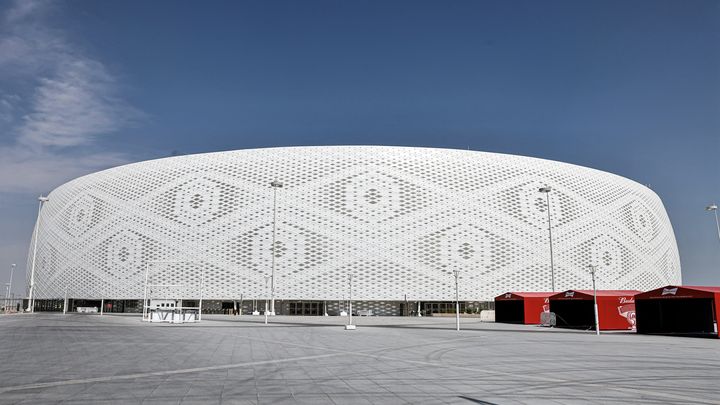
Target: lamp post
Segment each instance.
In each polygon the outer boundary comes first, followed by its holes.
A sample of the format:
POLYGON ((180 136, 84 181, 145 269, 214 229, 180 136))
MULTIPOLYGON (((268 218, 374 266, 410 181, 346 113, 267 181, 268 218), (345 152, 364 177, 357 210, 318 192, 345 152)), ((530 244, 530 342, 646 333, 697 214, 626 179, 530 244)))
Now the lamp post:
POLYGON ((201 275, 200 288, 198 306, 198 322, 201 322, 202 318, 202 303, 203 299, 204 281, 204 266, 201 270, 201 275))
POLYGON ((593 265, 588 265, 589 270, 592 277, 593 292, 594 304, 594 312, 595 322, 596 334, 600 336, 599 320, 597 300, 596 290, 595 277, 597 266, 593 265))
POLYGON ((6 284, 6 289, 5 304, 4 306, 5 312, 9 312, 8 307, 9 304, 10 306, 10 296, 12 289, 12 284, 14 272, 16 265, 15 263, 11 264, 11 270, 9 283, 6 284))
MULTIPOLYGON (((268 324, 268 314, 269 310, 268 305, 268 301, 266 297, 265 302, 264 319, 264 323, 267 324, 268 324)), ((268 280, 272 280, 272 277, 270 276, 265 276, 266 286, 266 290, 268 286, 268 280)))
POLYGON ((68 299, 67 301, 68 288, 66 284, 64 295, 63 306, 63 313, 64 315, 67 313, 67 309, 68 299))
POLYGON ((706 211, 710 211, 714 213, 716 224, 718 235, 719 241, 720 239, 720 223, 718 220, 718 212, 717 214, 718 207, 715 203, 711 204, 706 207, 706 211))
POLYGON ((276 249, 276 227, 277 189, 283 187, 283 183, 277 180, 273 180, 270 184, 273 190, 273 219, 272 242, 272 251, 271 274, 271 294, 270 309, 271 315, 275 315, 275 304, 274 299, 275 289, 274 280, 276 249))
POLYGON ((352 274, 349 274, 348 278, 349 284, 349 298, 348 302, 349 304, 348 319, 348 323, 345 327, 346 330, 355 330, 356 326, 352 324, 352 274))
POLYGON ((457 269, 453 271, 455 279, 455 290, 456 312, 456 330, 460 332, 460 322, 459 299, 459 280, 460 270, 457 269))
POLYGON ((30 282, 28 298, 28 305, 27 312, 34 312, 34 277, 36 264, 37 246, 37 242, 39 234, 39 224, 41 211, 43 206, 45 202, 49 201, 49 198, 42 196, 38 197, 39 203, 38 213, 34 231, 35 237, 33 249, 33 257, 31 269, 30 282))
POLYGON ((551 277, 551 284, 552 292, 555 292, 554 268, 553 253, 552 235, 551 224, 550 201, 549 196, 552 189, 548 185, 539 189, 539 192, 546 194, 546 202, 548 217, 549 244, 550 248, 550 255, 551 277))
MULTIPOLYGON (((150 262, 146 262, 146 266, 145 278, 144 287, 143 308, 143 321, 145 321, 148 314, 148 304, 147 300, 148 292, 148 288, 149 272, 150 262)), ((150 318, 146 320, 150 321, 150 318)))

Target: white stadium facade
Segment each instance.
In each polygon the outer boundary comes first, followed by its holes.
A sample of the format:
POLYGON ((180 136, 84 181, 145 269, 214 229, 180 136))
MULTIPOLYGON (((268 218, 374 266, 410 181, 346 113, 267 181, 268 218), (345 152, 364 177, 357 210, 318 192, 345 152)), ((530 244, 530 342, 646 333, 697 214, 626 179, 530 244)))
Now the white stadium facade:
POLYGON ((317 314, 338 311, 350 297, 349 279, 352 275, 352 299, 356 309, 372 309, 376 314, 401 315, 420 307, 426 312, 445 312, 455 297, 455 270, 459 270, 459 298, 469 310, 506 291, 550 291, 553 283, 556 291, 592 287, 587 265, 597 265, 598 289, 648 289, 681 282, 679 257, 671 224, 659 197, 647 187, 617 175, 565 163, 511 155, 447 149, 371 146, 331 146, 254 149, 173 157, 120 166, 75 179, 52 191, 41 209, 30 248, 27 279, 36 310, 57 310, 66 298, 78 306, 104 302, 105 310, 133 312, 141 309, 143 297, 203 300, 203 311, 220 312, 238 304, 246 311, 262 310, 265 300, 274 295, 279 314, 317 314))

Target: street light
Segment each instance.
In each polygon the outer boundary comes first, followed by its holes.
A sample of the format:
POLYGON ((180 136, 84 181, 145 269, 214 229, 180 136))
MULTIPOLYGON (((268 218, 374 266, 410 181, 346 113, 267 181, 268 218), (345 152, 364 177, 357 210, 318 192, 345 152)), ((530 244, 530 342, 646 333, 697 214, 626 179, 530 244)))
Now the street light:
POLYGON ((553 254, 552 233, 551 228, 551 224, 550 203, 549 196, 552 189, 548 185, 539 189, 539 192, 543 193, 546 195, 548 219, 549 242, 550 250, 551 279, 552 292, 555 292, 554 267, 553 254))
POLYGON ((594 313, 596 329, 596 334, 600 336, 599 320, 597 300, 596 291, 595 277, 597 266, 593 265, 588 265, 589 270, 592 277, 593 290, 594 304, 594 313))
MULTIPOLYGON (((268 322, 268 301, 266 297, 265 302, 264 318, 264 322, 267 326, 268 322)), ((268 280, 273 278, 270 276, 265 276, 265 281, 266 287, 267 289, 268 284, 268 280)))
POLYGON ((10 294, 12 290, 12 285, 14 270, 16 266, 16 264, 11 264, 11 268, 10 279, 9 283, 6 284, 5 308, 5 312, 9 312, 8 307, 10 303, 10 294))
POLYGON ((357 326, 352 324, 352 274, 348 274, 349 288, 349 302, 348 323, 345 327, 345 330, 355 330, 357 326))
POLYGON ((460 321, 459 300, 459 290, 458 286, 459 284, 459 280, 460 270, 457 269, 453 271, 455 279, 455 287, 456 315, 456 330, 459 331, 460 329, 460 321))
POLYGON ((274 280, 276 248, 276 211, 277 189, 283 187, 283 183, 277 180, 273 180, 270 185, 273 189, 273 220, 272 243, 272 254, 271 277, 271 296, 270 309, 271 315, 275 315, 275 303, 274 299, 275 289, 274 280))
POLYGON ((720 223, 718 220, 718 212, 717 214, 718 207, 716 204, 712 204, 706 207, 706 211, 710 211, 713 212, 715 217, 717 230, 718 232, 718 237, 720 240, 720 223))
POLYGON ((63 307, 63 314, 64 316, 67 312, 67 308, 68 300, 67 301, 68 287, 66 283, 66 285, 64 294, 63 307))
POLYGON ((38 197, 39 203, 38 213, 34 231, 35 237, 33 251, 33 259, 31 268, 30 285, 28 297, 28 305, 27 312, 34 312, 34 296, 33 298, 34 290, 34 277, 36 264, 37 244, 39 228, 40 216, 42 208, 45 202, 49 201, 49 198, 42 196, 38 197))

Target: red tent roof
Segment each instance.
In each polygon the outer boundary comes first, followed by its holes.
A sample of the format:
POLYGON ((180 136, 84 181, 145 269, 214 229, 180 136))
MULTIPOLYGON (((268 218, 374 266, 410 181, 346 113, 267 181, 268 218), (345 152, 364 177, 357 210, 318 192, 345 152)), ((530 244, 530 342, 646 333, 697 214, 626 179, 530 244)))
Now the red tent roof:
POLYGON ((642 293, 637 294, 637 298, 641 299, 661 297, 662 298, 686 298, 693 295, 694 291, 697 297, 710 296, 714 294, 720 294, 720 287, 714 286, 683 286, 669 285, 642 293))
POLYGON ((504 296, 509 293, 514 295, 516 295, 522 297, 548 297, 552 295, 556 294, 556 292, 510 292, 506 293, 500 294, 500 296, 504 296))
MULTIPOLYGON (((633 296, 637 294, 641 293, 641 291, 635 290, 597 290, 595 294, 599 297, 608 296, 633 296)), ((573 292, 591 296, 594 294, 593 290, 568 290, 558 293, 554 294, 552 297, 564 298, 567 292, 573 292)))
POLYGON ((710 292, 720 293, 720 287, 716 286, 666 286, 669 287, 680 287, 682 288, 696 290, 710 292))

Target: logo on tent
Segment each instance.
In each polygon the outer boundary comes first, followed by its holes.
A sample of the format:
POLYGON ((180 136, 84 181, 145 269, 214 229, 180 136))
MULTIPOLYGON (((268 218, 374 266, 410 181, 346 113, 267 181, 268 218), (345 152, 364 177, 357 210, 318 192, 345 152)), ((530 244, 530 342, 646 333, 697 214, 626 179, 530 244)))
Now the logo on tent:
POLYGON ((576 292, 573 291, 569 291, 565 293, 565 297, 567 298, 570 297, 574 297, 574 293, 576 292))
POLYGON ((618 311, 620 315, 626 319, 631 328, 636 328, 636 314, 635 307, 634 303, 630 304, 625 304, 618 307, 618 311))
POLYGON ((677 292, 678 288, 676 287, 674 288, 663 288, 662 294, 660 295, 675 295, 677 292))
POLYGON ((507 293, 506 295, 505 293, 505 298, 511 298, 512 296, 512 294, 511 293, 507 293))

